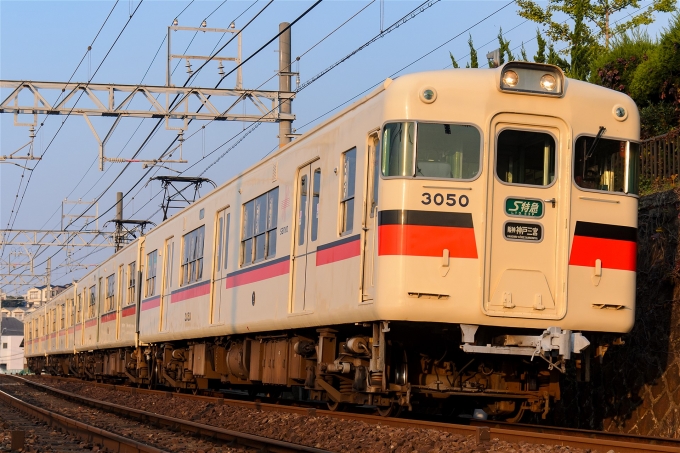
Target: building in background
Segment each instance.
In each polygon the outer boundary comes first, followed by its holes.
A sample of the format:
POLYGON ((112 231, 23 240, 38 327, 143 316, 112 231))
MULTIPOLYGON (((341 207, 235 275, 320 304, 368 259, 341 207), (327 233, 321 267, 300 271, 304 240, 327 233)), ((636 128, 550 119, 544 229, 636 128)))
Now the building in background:
POLYGON ((24 370, 24 329, 23 322, 13 317, 4 317, 0 319, 0 373, 16 373, 24 370))
POLYGON ((30 288, 24 296, 29 309, 32 308, 37 308, 48 301, 55 296, 71 286, 70 282, 69 284, 62 286, 57 285, 51 286, 50 294, 48 294, 48 290, 46 285, 38 286, 30 288))

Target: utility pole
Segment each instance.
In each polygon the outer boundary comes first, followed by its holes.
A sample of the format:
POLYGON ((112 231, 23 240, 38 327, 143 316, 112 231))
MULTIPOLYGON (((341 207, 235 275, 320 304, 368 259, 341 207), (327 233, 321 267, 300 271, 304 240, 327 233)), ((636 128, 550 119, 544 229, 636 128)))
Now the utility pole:
MULTIPOLYGON (((284 92, 290 92, 291 88, 291 29, 289 28, 279 36, 279 91, 284 92)), ((291 132, 292 120, 279 119, 279 147, 282 147, 291 142, 291 132)), ((292 99, 281 100, 280 109, 280 113, 282 117, 292 112, 292 99)), ((291 25, 286 22, 279 23, 279 31, 281 32, 291 25)))
POLYGON ((123 192, 116 192, 116 218, 117 222, 116 223, 114 236, 115 250, 116 252, 122 248, 121 242, 122 232, 123 208, 123 192))
POLYGON ((51 299, 51 258, 47 259, 46 277, 47 283, 47 287, 46 302, 49 302, 51 299))

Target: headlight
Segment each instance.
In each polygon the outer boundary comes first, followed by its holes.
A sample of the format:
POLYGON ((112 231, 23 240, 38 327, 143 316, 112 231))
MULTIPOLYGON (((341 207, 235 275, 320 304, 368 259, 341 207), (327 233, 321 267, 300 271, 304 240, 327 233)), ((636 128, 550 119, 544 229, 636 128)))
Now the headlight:
POLYGON ((544 74, 540 80, 540 86, 544 89, 548 91, 554 91, 557 85, 556 80, 554 76, 550 74, 544 74))
POLYGON ((565 82, 564 75, 561 69, 557 66, 544 64, 515 61, 504 64, 499 73, 500 78, 498 88, 499 90, 510 93, 539 95, 539 96, 562 97, 564 93, 565 82))
POLYGON ((504 73, 503 78, 503 80, 502 78, 504 84, 508 86, 512 87, 516 86, 519 81, 519 77, 517 73, 515 71, 509 70, 504 73))

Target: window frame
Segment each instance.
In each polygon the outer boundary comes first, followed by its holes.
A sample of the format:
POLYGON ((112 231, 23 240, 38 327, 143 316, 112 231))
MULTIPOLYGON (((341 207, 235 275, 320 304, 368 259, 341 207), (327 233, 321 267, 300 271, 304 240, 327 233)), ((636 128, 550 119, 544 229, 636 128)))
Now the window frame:
POLYGON ((509 187, 521 187, 537 189, 545 189, 552 188, 557 183, 560 174, 559 159, 559 142, 553 133, 549 130, 538 128, 534 129, 518 127, 505 127, 497 131, 494 141, 494 161, 491 170, 496 181, 496 182, 509 187), (555 154, 554 160, 555 164, 553 181, 547 185, 535 185, 529 184, 509 183, 500 179, 497 173, 498 155, 498 139, 501 133, 507 130, 535 133, 543 133, 549 135, 553 138, 555 146, 554 152, 555 154))
MULTIPOLYGON (((602 190, 585 188, 578 185, 575 180, 576 175, 575 170, 576 156, 577 158, 576 149, 576 143, 580 137, 594 138, 597 136, 587 133, 581 133, 574 138, 572 145, 572 163, 571 180, 574 187, 581 191, 593 193, 626 196, 636 198, 640 198, 639 194, 630 193, 614 191, 606 191, 602 190)), ((630 143, 634 143, 640 146, 640 153, 642 150, 642 142, 639 140, 635 140, 616 137, 606 137, 607 140, 624 141, 630 143)), ((629 172, 628 168, 626 168, 625 172, 629 172)), ((640 184, 638 179, 638 190, 640 184)), ((641 165, 639 161, 637 165, 641 165)))
POLYGON ((126 306, 136 303, 137 293, 136 289, 137 281, 138 271, 136 267, 136 260, 127 264, 127 273, 128 273, 126 281, 127 281, 126 287, 127 297, 126 302, 126 306))
POLYGON ((310 235, 310 243, 318 241, 319 233, 319 222, 321 202, 321 185, 322 171, 320 166, 311 170, 310 184, 310 195, 308 195, 310 206, 310 217, 309 221, 310 235), (316 174, 319 175, 317 184, 316 174))
MULTIPOLYGON (((265 262, 278 256, 276 248, 278 243, 277 236, 278 231, 279 201, 280 186, 277 186, 241 204, 240 240, 239 241, 239 268, 243 268, 249 266, 265 262), (257 200, 265 197, 264 229, 255 235, 255 215, 257 200), (252 221, 252 230, 250 235, 246 236, 246 208, 249 203, 253 203, 252 221), (263 258, 256 258, 256 237, 263 236, 265 241, 263 258), (273 205, 276 212, 272 217, 273 225, 269 225, 270 207, 270 194, 276 191, 276 203, 273 205), (247 263, 245 259, 246 242, 251 241, 251 258, 247 263), (273 235, 274 239, 274 249, 270 255, 270 239, 273 235)), ((228 243, 228 235, 225 242, 228 243)))
MULTIPOLYGON (((182 236, 180 275, 180 287, 189 285, 200 282, 203 278, 205 250, 205 223, 182 236), (193 256, 186 258, 187 247, 189 239, 193 244, 193 250, 193 256), (201 254, 197 257, 198 249, 198 238, 202 238, 202 244, 200 244, 201 254), (197 233, 202 230, 202 234, 197 233)), ((169 280, 171 271, 172 264, 164 260, 164 265, 169 267, 166 271, 166 284, 170 284, 171 280, 169 280)), ((173 238, 169 238, 166 243, 166 247, 172 243, 173 238)))
POLYGON ((392 119, 383 123, 379 131, 378 141, 380 146, 377 152, 376 161, 376 169, 378 170, 379 178, 384 180, 399 179, 432 181, 475 182, 482 174, 484 169, 483 165, 484 161, 484 136, 483 129, 478 125, 474 123, 458 122, 449 122, 451 123, 427 120, 419 120, 411 118, 412 119, 392 119), (418 151, 418 123, 439 124, 448 124, 454 126, 469 126, 474 128, 478 131, 480 140, 479 153, 479 165, 477 174, 472 178, 468 179, 423 177, 415 177, 415 166, 417 161, 418 151), (385 126, 392 123, 398 123, 401 122, 412 122, 416 123, 415 134, 415 141, 413 169, 412 170, 413 176, 384 176, 382 169, 382 155, 383 137, 385 126))
POLYGON ((353 212, 351 228, 345 230, 345 214, 346 204, 349 200, 353 201, 353 210, 356 211, 356 204, 354 202, 357 197, 357 178, 359 158, 358 147, 355 146, 342 152, 341 155, 341 164, 340 166, 341 172, 339 180, 339 208, 338 212, 339 216, 339 236, 341 237, 349 235, 354 232, 356 219, 353 212), (345 169, 346 155, 353 151, 355 154, 354 179, 354 191, 351 197, 343 197, 343 188, 345 177, 345 169))
POLYGON ((88 320, 93 318, 96 317, 96 309, 95 311, 96 303, 96 285, 93 285, 89 287, 89 293, 88 307, 87 318, 88 320))
POLYGON ((158 263, 158 249, 155 249, 147 254, 147 260, 145 284, 145 298, 154 297, 156 294, 156 283, 158 263), (153 269, 153 274, 151 273, 152 269, 149 261, 152 255, 154 256, 153 269))
POLYGON ((115 309, 115 301, 116 287, 115 289, 116 281, 116 274, 115 272, 106 277, 105 296, 105 308, 104 313, 107 313, 115 309))

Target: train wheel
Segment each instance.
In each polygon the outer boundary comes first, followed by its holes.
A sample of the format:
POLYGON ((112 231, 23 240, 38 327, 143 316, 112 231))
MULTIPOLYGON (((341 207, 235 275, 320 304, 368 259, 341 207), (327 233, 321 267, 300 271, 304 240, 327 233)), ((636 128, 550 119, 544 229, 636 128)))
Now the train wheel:
POLYGON ((388 406, 377 407, 377 411, 380 416, 385 417, 397 417, 400 415, 402 408, 401 406, 394 403, 388 406))
POLYGON ((335 412, 336 411, 343 411, 344 407, 344 403, 338 402, 329 401, 327 404, 328 410, 335 412))

